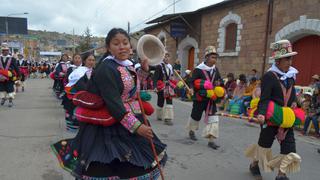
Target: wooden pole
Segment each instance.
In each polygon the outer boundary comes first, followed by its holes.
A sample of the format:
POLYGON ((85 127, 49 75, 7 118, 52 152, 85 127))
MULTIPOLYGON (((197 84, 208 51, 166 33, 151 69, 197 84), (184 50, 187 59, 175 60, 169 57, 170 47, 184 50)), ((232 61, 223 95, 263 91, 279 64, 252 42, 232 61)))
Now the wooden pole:
POLYGON ((239 115, 230 114, 226 113, 219 112, 217 113, 216 114, 216 115, 221 116, 234 118, 245 119, 249 121, 250 122, 254 122, 259 123, 259 120, 257 118, 253 117, 251 117, 239 115))
POLYGON ((183 83, 189 92, 191 91, 191 90, 184 80, 183 79, 175 69, 174 71, 179 78, 183 83))
MULTIPOLYGON (((164 176, 162 168, 161 168, 157 153, 156 154, 155 146, 152 139, 149 139, 151 146, 152 152, 153 150, 154 157, 157 163, 157 166, 160 172, 161 178, 163 180, 164 180, 164 176)), ((143 118, 144 122, 145 125, 150 127, 150 125, 148 121, 147 120, 145 112, 142 105, 142 101, 140 95, 140 93, 138 93, 138 99, 139 103, 143 118)))

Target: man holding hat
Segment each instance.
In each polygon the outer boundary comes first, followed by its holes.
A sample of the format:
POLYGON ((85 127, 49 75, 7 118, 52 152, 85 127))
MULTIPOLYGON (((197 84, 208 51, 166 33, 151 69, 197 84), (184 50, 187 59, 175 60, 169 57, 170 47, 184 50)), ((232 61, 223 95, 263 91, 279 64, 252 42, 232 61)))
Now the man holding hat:
POLYGON ((207 90, 213 89, 213 86, 218 84, 221 79, 221 77, 218 69, 215 65, 217 60, 218 55, 214 46, 208 46, 205 50, 205 60, 194 69, 192 76, 190 85, 194 90, 193 105, 191 115, 188 122, 187 127, 189 134, 190 139, 195 141, 197 140, 195 132, 199 127, 199 122, 201 119, 203 111, 205 111, 205 118, 204 120, 207 125, 206 126, 202 135, 209 140, 208 147, 215 149, 218 149, 219 147, 213 140, 217 138, 219 133, 218 120, 219 122, 218 116, 214 116, 217 110, 215 100, 206 94, 207 90), (198 85, 200 81, 200 87, 198 85))
POLYGON ((0 56, 0 96, 1 100, 0 105, 4 105, 5 102, 8 98, 9 102, 8 106, 11 107, 13 106, 14 92, 14 82, 16 78, 20 76, 20 72, 18 66, 17 68, 17 63, 15 58, 12 57, 9 53, 9 48, 7 44, 3 43, 1 47, 2 52, 0 56))
POLYGON ((157 120, 161 120, 164 119, 164 123, 167 125, 173 125, 173 120, 174 114, 172 102, 172 97, 175 95, 174 90, 174 85, 172 81, 173 77, 173 68, 169 61, 170 56, 168 52, 166 52, 165 55, 163 62, 157 66, 156 67, 154 77, 154 87, 156 87, 157 95, 158 96, 156 113, 157 119, 157 120), (166 100, 166 106, 164 110, 164 103, 166 100))
MULTIPOLYGON (((291 66, 293 56, 297 54, 297 52, 293 52, 291 43, 287 40, 281 40, 271 44, 272 54, 270 59, 275 61, 270 69, 263 75, 261 85, 261 97, 258 106, 258 114, 257 118, 261 125, 261 130, 258 143, 250 146, 247 148, 245 153, 247 157, 253 160, 249 167, 250 171, 257 179, 261 179, 260 167, 266 172, 270 172, 275 169, 279 169, 276 180, 288 180, 287 173, 291 173, 299 171, 300 167, 301 157, 296 152, 296 148, 293 127, 287 128, 273 124, 270 120, 265 117, 270 113, 268 108, 269 102, 273 102, 282 108, 287 106, 286 111, 291 107, 292 109, 296 108, 296 93, 294 88, 296 76, 298 72, 295 68, 291 66), (276 137, 281 146, 280 155, 273 157, 271 149, 273 142, 276 137)), ((272 113, 280 117, 283 123, 286 119, 286 112, 282 112, 274 110, 272 113)))
MULTIPOLYGON (((21 75, 21 77, 20 82, 21 80, 21 85, 22 91, 24 91, 25 85, 25 81, 28 76, 29 72, 28 72, 30 65, 27 61, 27 60, 24 59, 23 55, 19 53, 18 56, 18 60, 17 64, 19 68, 21 75)), ((17 90, 18 92, 18 88, 17 86, 17 90)))

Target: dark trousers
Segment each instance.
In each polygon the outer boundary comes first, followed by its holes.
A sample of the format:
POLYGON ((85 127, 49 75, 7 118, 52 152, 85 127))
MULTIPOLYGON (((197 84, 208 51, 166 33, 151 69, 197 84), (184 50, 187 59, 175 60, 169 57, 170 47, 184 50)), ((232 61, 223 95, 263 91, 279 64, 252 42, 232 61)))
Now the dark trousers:
MULTIPOLYGON (((209 100, 205 100, 203 101, 193 101, 193 105, 191 114, 191 118, 196 121, 200 121, 202 116, 202 114, 204 111, 205 113, 209 102, 209 100)), ((211 114, 209 115, 213 115, 216 111, 216 104, 213 102, 211 106, 211 114)))
POLYGON ((170 98, 164 98, 164 91, 160 91, 158 92, 157 93, 158 98, 157 102, 157 106, 162 108, 164 105, 165 100, 166 100, 166 104, 168 105, 172 105, 172 100, 171 96, 170 98))
POLYGON ((56 88, 58 81, 56 80, 54 80, 53 87, 51 88, 55 89, 56 89, 56 88))
POLYGON ((304 126, 304 133, 306 133, 311 121, 312 121, 313 124, 315 129, 316 134, 319 134, 319 124, 318 120, 317 120, 319 116, 308 116, 306 119, 304 126))
MULTIPOLYGON (((278 132, 278 128, 280 127, 274 126, 268 126, 264 128, 261 125, 261 130, 259 140, 258 142, 259 146, 260 146, 264 148, 271 148, 276 136, 278 132)), ((296 153, 296 146, 295 141, 293 128, 289 128, 285 138, 281 143, 280 146, 280 153, 283 154, 287 154, 292 153, 290 152, 296 153)))
POLYGON ((64 84, 63 80, 56 80, 55 83, 56 83, 55 86, 55 91, 58 93, 62 93, 64 90, 64 84))
POLYGON ((19 79, 23 82, 24 82, 26 77, 25 78, 25 74, 22 73, 21 75, 21 79, 19 79))
POLYGON ((0 92, 3 91, 8 92, 6 93, 10 93, 14 92, 14 82, 12 81, 8 81, 4 82, 0 82, 0 92))

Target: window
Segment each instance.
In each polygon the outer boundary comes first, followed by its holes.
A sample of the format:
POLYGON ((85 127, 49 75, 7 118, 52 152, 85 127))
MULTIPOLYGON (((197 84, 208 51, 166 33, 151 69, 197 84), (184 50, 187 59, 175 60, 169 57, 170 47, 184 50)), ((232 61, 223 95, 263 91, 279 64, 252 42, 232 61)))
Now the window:
POLYGON ((219 56, 238 56, 241 48, 240 44, 241 38, 241 31, 243 28, 243 24, 241 24, 241 18, 239 15, 235 14, 230 11, 225 17, 221 19, 219 26, 218 33, 219 35, 217 40, 218 44, 217 52, 219 53, 219 56))
POLYGON ((235 23, 230 23, 230 24, 226 26, 226 30, 225 43, 225 51, 228 52, 234 52, 236 49, 237 32, 237 24, 235 23))

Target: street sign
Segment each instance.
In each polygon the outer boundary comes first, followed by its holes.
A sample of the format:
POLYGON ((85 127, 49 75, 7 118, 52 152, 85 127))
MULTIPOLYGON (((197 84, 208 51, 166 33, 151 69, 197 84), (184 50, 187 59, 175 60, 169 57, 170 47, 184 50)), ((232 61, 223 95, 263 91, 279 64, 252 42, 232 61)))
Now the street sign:
POLYGON ((178 37, 182 37, 186 36, 187 27, 186 26, 184 23, 172 22, 170 25, 170 32, 171 36, 176 38, 178 37))

